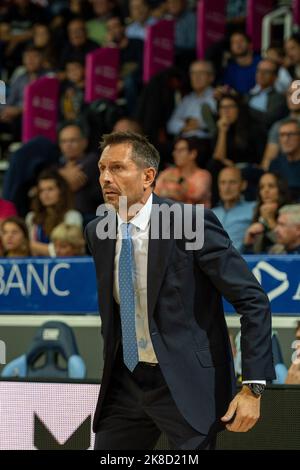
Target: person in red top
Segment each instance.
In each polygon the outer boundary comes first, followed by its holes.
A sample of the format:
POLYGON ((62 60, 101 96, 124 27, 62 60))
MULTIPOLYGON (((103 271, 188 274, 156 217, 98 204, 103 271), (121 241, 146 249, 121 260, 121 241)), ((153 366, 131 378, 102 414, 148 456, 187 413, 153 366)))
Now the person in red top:
MULTIPOLYGON (((0 227, 1 229, 1 224, 3 220, 9 217, 13 216, 17 216, 17 211, 14 204, 11 202, 0 198, 0 227)), ((0 239, 0 256, 4 255, 3 254, 3 248, 0 239)))
POLYGON ((11 202, 0 198, 0 222, 4 219, 8 217, 15 216, 17 215, 17 211, 15 205, 11 202))
POLYGON ((189 138, 179 137, 174 146, 173 155, 175 165, 162 171, 158 176, 154 192, 159 196, 172 199, 186 203, 203 204, 208 208, 211 206, 211 175, 207 170, 199 168, 197 164, 198 152, 197 146, 193 138, 189 138))

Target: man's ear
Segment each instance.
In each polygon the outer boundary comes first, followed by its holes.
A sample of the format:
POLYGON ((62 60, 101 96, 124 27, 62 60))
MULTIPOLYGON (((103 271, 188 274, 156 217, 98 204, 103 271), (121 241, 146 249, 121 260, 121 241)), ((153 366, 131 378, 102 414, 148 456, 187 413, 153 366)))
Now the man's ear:
POLYGON ((88 145, 88 139, 86 138, 84 138, 84 151, 87 149, 88 145))
POLYGON ((145 169, 144 170, 144 190, 145 190, 152 185, 155 179, 156 173, 157 173, 154 167, 149 167, 145 169))
POLYGON ((198 155, 198 153, 196 149, 194 149, 191 151, 190 152, 193 156, 193 160, 195 160, 196 162, 198 155))
POLYGON ((241 189, 242 187, 242 191, 243 193, 246 189, 248 185, 248 182, 245 180, 243 180, 242 183, 241 189))

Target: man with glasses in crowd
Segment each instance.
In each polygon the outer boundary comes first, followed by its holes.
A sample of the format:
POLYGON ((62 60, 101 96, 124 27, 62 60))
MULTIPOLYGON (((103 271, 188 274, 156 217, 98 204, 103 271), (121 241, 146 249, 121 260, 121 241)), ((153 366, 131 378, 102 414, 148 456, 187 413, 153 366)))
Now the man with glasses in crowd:
POLYGON ((290 119, 282 124, 279 131, 279 135, 280 145, 282 153, 275 159, 271 163, 269 169, 272 172, 278 173, 288 181, 288 185, 294 200, 299 202, 300 198, 300 123, 295 119, 290 119))

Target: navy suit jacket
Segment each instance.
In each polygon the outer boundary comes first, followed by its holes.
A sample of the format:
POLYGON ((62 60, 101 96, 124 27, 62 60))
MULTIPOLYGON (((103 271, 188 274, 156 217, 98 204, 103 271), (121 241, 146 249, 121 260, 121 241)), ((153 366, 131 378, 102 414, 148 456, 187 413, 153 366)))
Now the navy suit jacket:
MULTIPOLYGON (((172 229, 175 220, 170 222, 171 239, 156 239, 149 237, 147 277, 148 317, 151 339, 163 375, 180 412, 190 425, 205 435, 214 428, 218 429, 224 427, 220 421, 235 393, 235 377, 231 349, 222 304, 222 295, 232 304, 241 316, 241 331, 242 367, 244 380, 272 380, 275 376, 272 359, 271 338, 271 316, 268 298, 240 255, 235 249, 215 215, 209 210, 205 210, 204 223, 204 246, 198 250, 186 250, 186 239, 175 239, 172 229)), ((99 308, 101 316, 104 342, 104 369, 101 388, 95 414, 93 428, 97 430, 104 398, 107 392, 116 353, 120 344, 121 332, 118 309, 113 297, 115 239, 100 240, 97 236, 96 229, 101 217, 89 223, 86 229, 86 239, 95 262, 98 287, 99 308)), ((170 204, 174 201, 160 199, 154 193, 153 204, 170 204)), ((113 217, 112 233, 116 233, 116 216, 113 217)))

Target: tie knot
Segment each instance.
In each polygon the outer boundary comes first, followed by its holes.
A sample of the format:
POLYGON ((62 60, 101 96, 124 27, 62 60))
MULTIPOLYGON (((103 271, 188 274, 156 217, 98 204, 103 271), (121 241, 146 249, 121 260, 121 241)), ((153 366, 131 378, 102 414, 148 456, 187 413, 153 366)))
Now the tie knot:
POLYGON ((121 229, 122 238, 130 238, 131 236, 132 228, 132 224, 130 223, 122 223, 120 227, 121 229))

